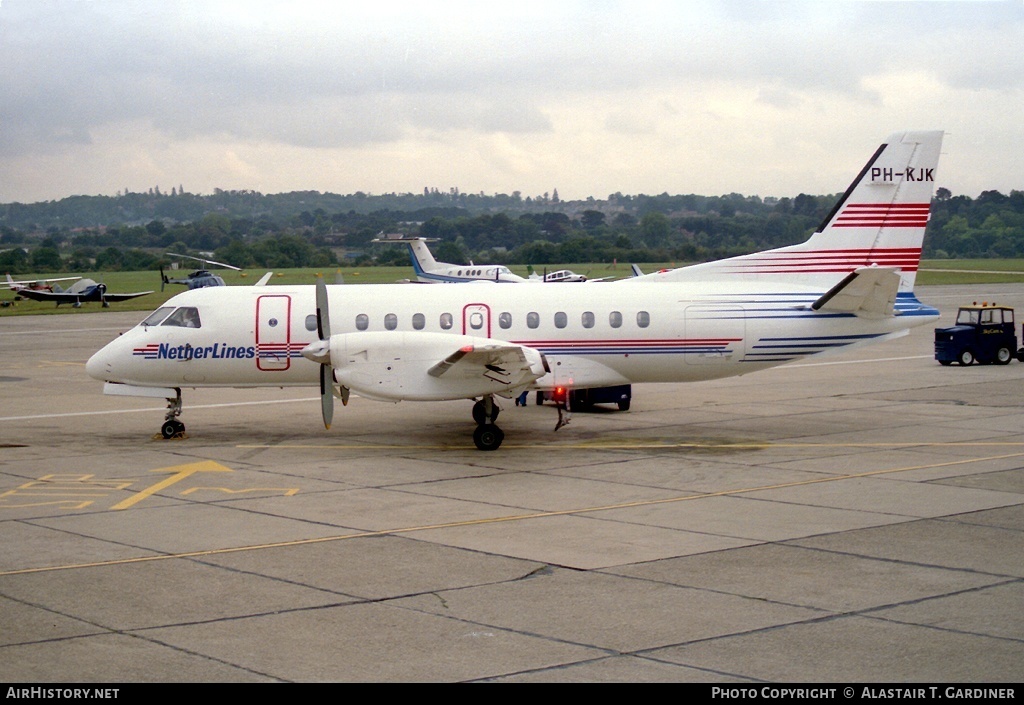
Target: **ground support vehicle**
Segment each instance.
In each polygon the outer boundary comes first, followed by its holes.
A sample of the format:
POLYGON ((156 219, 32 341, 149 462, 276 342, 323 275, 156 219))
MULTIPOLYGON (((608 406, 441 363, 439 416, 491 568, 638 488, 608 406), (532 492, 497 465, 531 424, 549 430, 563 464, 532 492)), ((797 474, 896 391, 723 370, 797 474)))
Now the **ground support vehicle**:
POLYGON ((975 363, 1007 365, 1015 356, 1024 361, 1024 349, 1018 350, 1014 321, 1014 308, 986 303, 960 307, 955 325, 947 328, 936 328, 934 343, 936 361, 945 366, 956 362, 963 366, 975 363))
POLYGON ((542 404, 546 401, 565 402, 568 410, 580 410, 594 405, 603 403, 616 404, 621 412, 630 409, 631 393, 631 385, 618 385, 616 386, 568 390, 561 388, 547 392, 537 392, 536 401, 538 405, 542 404))

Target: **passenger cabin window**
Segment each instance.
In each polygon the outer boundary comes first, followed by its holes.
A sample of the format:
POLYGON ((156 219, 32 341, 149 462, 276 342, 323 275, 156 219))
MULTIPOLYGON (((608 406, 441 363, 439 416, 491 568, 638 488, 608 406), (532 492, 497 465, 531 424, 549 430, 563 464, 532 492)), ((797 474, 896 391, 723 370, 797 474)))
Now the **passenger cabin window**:
POLYGON ((416 330, 423 330, 425 326, 425 318, 424 314, 420 313, 413 314, 412 320, 413 328, 416 330))
POLYGON ((612 311, 609 315, 609 323, 612 328, 621 328, 623 321, 623 317, 621 312, 616 311, 612 311))
POLYGON ((584 328, 593 328, 595 324, 595 316, 593 312, 586 311, 582 315, 582 324, 584 328))
POLYGON ((508 312, 502 312, 499 316, 498 320, 499 326, 503 329, 509 329, 512 324, 512 315, 508 312))
POLYGON ((637 314, 637 325, 641 328, 645 328, 649 326, 650 322, 650 314, 645 311, 639 311, 637 314))
POLYGON ((567 324, 567 316, 565 312, 555 312, 554 319, 554 323, 557 328, 565 328, 567 324))
POLYGON ((305 321, 305 328, 309 331, 313 332, 317 331, 317 317, 314 313, 306 316, 305 321))
POLYGON ((536 312, 529 312, 527 315, 527 326, 532 329, 535 329, 539 327, 540 319, 540 315, 536 312))
POLYGON ((451 313, 442 313, 440 316, 440 325, 441 329, 446 330, 450 330, 453 326, 453 317, 451 313))
POLYGON ((356 317, 356 326, 357 330, 364 331, 368 329, 369 321, 367 314, 358 314, 356 317))
POLYGON ((200 328, 201 324, 199 314, 197 309, 193 307, 180 307, 164 321, 162 325, 167 326, 173 326, 191 328, 200 328))
POLYGON ((484 322, 484 317, 479 311, 475 311, 470 314, 469 319, 469 324, 472 329, 476 330, 480 330, 483 326, 484 322))
POLYGON ((159 325, 174 309, 174 307, 160 307, 144 320, 140 325, 151 326, 159 325))
POLYGON ((395 330, 397 327, 397 315, 393 313, 389 313, 385 315, 384 324, 386 330, 395 330))

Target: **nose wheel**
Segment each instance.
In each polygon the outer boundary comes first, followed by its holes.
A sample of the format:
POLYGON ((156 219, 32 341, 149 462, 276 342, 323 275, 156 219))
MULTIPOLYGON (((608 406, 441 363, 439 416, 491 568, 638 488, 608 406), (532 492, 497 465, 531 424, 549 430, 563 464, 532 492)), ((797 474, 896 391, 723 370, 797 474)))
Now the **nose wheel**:
POLYGON ((161 434, 164 439, 171 439, 177 437, 184 437, 185 425, 177 419, 172 419, 164 422, 161 428, 161 434))

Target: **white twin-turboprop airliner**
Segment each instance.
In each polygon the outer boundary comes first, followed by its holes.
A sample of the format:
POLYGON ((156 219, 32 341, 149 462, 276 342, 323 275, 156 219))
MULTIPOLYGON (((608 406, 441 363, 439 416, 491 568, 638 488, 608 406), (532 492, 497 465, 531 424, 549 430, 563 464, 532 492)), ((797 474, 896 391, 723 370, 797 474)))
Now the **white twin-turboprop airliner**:
POLYGON ((474 399, 475 443, 480 450, 497 450, 505 436, 495 423, 499 411, 494 397, 513 398, 524 391, 705 380, 754 372, 819 353, 905 334, 909 328, 936 321, 940 312, 917 301, 913 288, 933 191, 942 135, 940 131, 895 133, 880 146, 816 232, 803 244, 590 286, 505 286, 489 283, 461 286, 356 285, 204 288, 181 293, 90 358, 87 373, 105 383, 104 393, 167 398, 169 405, 162 432, 167 438, 183 434, 181 387, 307 386, 320 384, 324 422, 330 428, 334 396, 347 403, 350 393, 381 401, 474 399))

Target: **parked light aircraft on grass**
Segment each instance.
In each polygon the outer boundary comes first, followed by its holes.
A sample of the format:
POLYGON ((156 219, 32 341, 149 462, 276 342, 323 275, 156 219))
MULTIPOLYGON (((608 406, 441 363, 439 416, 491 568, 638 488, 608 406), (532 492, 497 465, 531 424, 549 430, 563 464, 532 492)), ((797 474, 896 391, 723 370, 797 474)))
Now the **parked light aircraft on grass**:
POLYGON ((64 291, 56 284, 52 291, 25 289, 18 290, 18 296, 46 302, 55 302, 58 307, 63 303, 67 303, 76 308, 87 302, 101 302, 103 307, 108 307, 110 302, 119 302, 151 294, 154 291, 149 291, 129 293, 109 293, 105 284, 86 278, 81 278, 64 291))
POLYGON ((548 283, 578 283, 590 281, 601 281, 599 280, 588 280, 588 276, 575 273, 570 270, 558 270, 551 272, 544 271, 543 274, 539 274, 534 271, 532 265, 529 268, 529 281, 533 282, 548 283))
POLYGON ((913 292, 943 133, 935 131, 895 133, 876 151, 819 228, 804 244, 640 276, 592 287, 501 286, 415 287, 396 285, 260 287, 217 287, 179 293, 139 325, 99 350, 86 364, 89 375, 105 382, 105 393, 162 397, 170 402, 162 433, 168 437, 181 433, 181 387, 320 385, 325 426, 330 427, 335 395, 347 403, 350 393, 381 401, 473 399, 477 448, 498 449, 505 434, 494 424, 499 411, 494 397, 512 398, 527 389, 588 388, 651 382, 682 382, 713 379, 757 371, 816 354, 905 334, 909 328, 936 321, 939 311, 918 301, 913 292))

